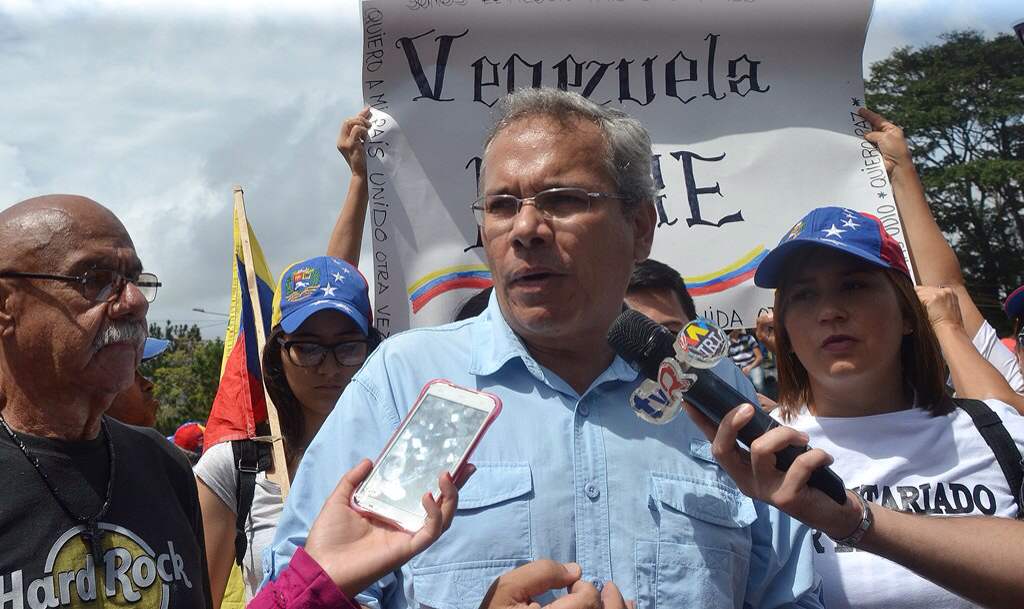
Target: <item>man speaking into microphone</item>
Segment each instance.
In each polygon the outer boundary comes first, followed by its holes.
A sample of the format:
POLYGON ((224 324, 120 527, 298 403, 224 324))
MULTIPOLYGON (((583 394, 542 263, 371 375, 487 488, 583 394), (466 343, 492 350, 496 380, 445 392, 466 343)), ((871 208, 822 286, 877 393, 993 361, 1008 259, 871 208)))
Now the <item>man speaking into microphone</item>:
MULTIPOLYGON (((570 590, 570 597, 615 583, 624 597, 644 608, 820 607, 818 581, 812 570, 808 530, 771 507, 745 497, 712 458, 709 442, 686 416, 658 426, 635 417, 628 400, 643 379, 605 342, 608 328, 620 313, 633 265, 649 255, 655 223, 650 137, 640 123, 617 110, 599 106, 578 95, 552 89, 526 89, 507 96, 484 148, 481 182, 483 196, 472 204, 496 288, 486 311, 477 317, 441 327, 416 329, 385 340, 356 375, 307 451, 286 504, 268 566, 272 578, 284 568, 341 475, 366 455, 378 455, 428 380, 440 378, 498 395, 504 410, 474 452, 475 474, 460 493, 459 510, 450 530, 431 548, 372 587, 358 600, 369 607, 476 607, 496 576, 541 557, 580 564, 583 576, 570 590)), ((721 374, 754 403, 753 387, 731 364, 721 374)))

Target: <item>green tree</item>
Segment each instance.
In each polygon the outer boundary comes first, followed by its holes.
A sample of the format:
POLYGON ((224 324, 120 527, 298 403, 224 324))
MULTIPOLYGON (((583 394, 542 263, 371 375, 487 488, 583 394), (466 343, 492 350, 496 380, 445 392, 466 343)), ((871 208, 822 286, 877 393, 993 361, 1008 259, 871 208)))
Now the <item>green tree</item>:
POLYGON ((889 58, 873 64, 867 85, 868 105, 903 127, 922 178, 935 217, 958 254, 968 288, 982 312, 995 327, 1006 329, 1007 323, 999 308, 1002 299, 1009 291, 1024 283, 1024 202, 1024 49, 1014 37, 1006 35, 987 40, 978 31, 944 33, 941 43, 917 49, 906 47, 895 50, 889 58))
POLYGON ((150 325, 150 336, 171 340, 171 346, 160 356, 141 364, 142 373, 152 379, 155 385, 154 395, 160 403, 156 426, 161 433, 168 435, 174 432, 181 423, 191 420, 206 421, 219 384, 220 368, 224 345, 222 339, 203 340, 198 326, 173 325, 168 321, 164 327, 154 324, 150 325))

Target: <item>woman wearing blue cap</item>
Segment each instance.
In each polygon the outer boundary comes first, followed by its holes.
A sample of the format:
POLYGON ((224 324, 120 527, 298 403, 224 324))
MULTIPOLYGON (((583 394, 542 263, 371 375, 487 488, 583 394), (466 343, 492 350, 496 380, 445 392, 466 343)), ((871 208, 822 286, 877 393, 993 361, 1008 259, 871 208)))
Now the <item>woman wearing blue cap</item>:
MULTIPOLYGON (((277 283, 272 319, 272 331, 262 355, 263 379, 279 415, 289 471, 293 474, 305 448, 331 410, 347 383, 381 337, 372 326, 372 313, 366 280, 358 271, 363 225, 368 201, 366 156, 363 144, 370 126, 368 107, 342 122, 336 144, 351 173, 346 196, 323 256, 296 263, 287 268, 277 283)), ((203 513, 211 586, 216 607, 221 602, 235 553, 235 525, 239 491, 238 473, 230 442, 211 446, 196 467, 203 513)), ((271 544, 282 505, 280 489, 262 472, 258 473, 245 533, 247 544, 243 567, 245 599, 251 599, 262 578, 262 549, 271 544)))
MULTIPOLYGON (((294 473, 306 447, 336 404, 341 394, 378 340, 373 328, 367 281, 352 264, 330 256, 321 256, 292 264, 281 274, 274 297, 272 329, 263 352, 262 365, 264 381, 279 416, 289 472, 294 473)), ((211 588, 218 599, 222 595, 235 554, 235 514, 238 485, 231 443, 224 442, 208 448, 194 470, 198 478, 211 576, 211 588)), ((262 551, 271 544, 283 504, 280 489, 261 472, 257 475, 255 490, 245 531, 248 545, 243 564, 243 573, 247 599, 254 595, 263 577, 262 551)))
MULTIPOLYGON (((874 514, 880 514, 881 535, 892 535, 890 510, 926 515, 966 515, 1014 517, 1020 514, 1019 482, 1013 484, 965 408, 971 405, 947 397, 943 359, 929 318, 915 292, 900 246, 888 235, 878 218, 848 208, 817 208, 795 225, 761 264, 754 277, 757 286, 774 289, 780 408, 772 413, 790 427, 772 431, 754 443, 748 464, 735 448, 735 431, 751 419, 752 408, 742 406, 729 415, 717 432, 704 424, 706 433, 715 437, 715 455, 746 493, 768 500, 826 535, 816 535, 814 566, 822 578, 826 606, 837 608, 927 607, 966 608, 975 604, 945 589, 951 587, 980 600, 1000 593, 983 584, 990 573, 1005 572, 979 564, 959 564, 956 556, 932 555, 925 559, 909 554, 900 561, 944 584, 943 588, 890 561, 857 548, 873 532, 874 514), (805 484, 810 470, 829 464, 850 489, 846 505, 841 507, 805 484), (788 444, 805 445, 816 447, 799 458, 788 476, 774 470, 774 452, 788 444)), ((1010 432, 1008 437, 1024 439, 1024 420, 1007 404, 991 398, 981 405, 1010 432)), ((870 551, 882 551, 876 540, 870 551)))

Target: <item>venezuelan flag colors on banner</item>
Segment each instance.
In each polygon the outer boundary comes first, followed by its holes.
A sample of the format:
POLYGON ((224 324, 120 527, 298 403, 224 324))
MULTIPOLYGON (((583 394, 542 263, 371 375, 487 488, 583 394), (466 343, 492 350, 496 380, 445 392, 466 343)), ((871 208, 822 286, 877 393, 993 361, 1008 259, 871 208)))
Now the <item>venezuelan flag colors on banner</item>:
MULTIPOLYGON (((208 421, 204 441, 204 450, 218 442, 255 437, 256 424, 266 420, 267 413, 256 334, 256 321, 250 295, 240 233, 239 218, 235 215, 233 225, 234 263, 232 274, 232 298, 221 369, 221 379, 208 421)), ((248 233, 261 309, 265 335, 269 335, 274 281, 252 228, 248 224, 248 233)))
POLYGON ((432 272, 414 281, 408 289, 409 299, 413 312, 416 313, 437 296, 452 290, 468 288, 479 290, 492 286, 491 274, 488 268, 481 264, 471 264, 446 267, 432 272))
POLYGON ((750 280, 753 276, 759 264, 768 255, 768 250, 762 245, 758 245, 738 260, 724 267, 706 275, 683 278, 689 292, 694 297, 719 293, 750 280))

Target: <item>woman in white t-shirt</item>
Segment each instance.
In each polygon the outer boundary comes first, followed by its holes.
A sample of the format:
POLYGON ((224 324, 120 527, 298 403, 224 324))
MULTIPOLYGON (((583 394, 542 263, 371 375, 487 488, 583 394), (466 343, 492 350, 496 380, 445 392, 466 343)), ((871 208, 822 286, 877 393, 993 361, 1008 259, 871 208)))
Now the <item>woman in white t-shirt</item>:
MULTIPOLYGON (((267 390, 277 409, 289 473, 294 473, 306 447, 336 404, 341 394, 378 340, 373 328, 367 281, 355 267, 339 258, 321 256, 293 264, 284 271, 278 283, 274 299, 272 330, 263 353, 262 368, 267 390)), ((235 556, 235 514, 238 489, 237 471, 230 442, 223 442, 208 448, 194 469, 199 482, 199 495, 202 508, 211 585, 215 600, 221 600, 235 556)), ((264 549, 271 545, 283 505, 280 489, 261 472, 258 476, 245 532, 248 546, 242 566, 246 600, 253 597, 263 577, 262 558, 264 549)))
MULTIPOLYGON (((944 362, 930 320, 917 296, 898 243, 889 236, 878 218, 846 208, 817 208, 796 224, 760 265, 754 280, 759 287, 774 288, 780 407, 771 414, 803 434, 812 446, 834 457, 832 468, 858 497, 893 510, 924 515, 977 515, 1016 516, 1019 507, 994 455, 967 414, 946 395, 944 362)), ((826 604, 830 608, 964 608, 976 606, 888 560, 814 534, 815 566, 822 578, 826 604)), ((985 402, 1004 422, 1012 438, 1024 438, 1024 420, 1009 406, 995 399, 985 402)), ((849 541, 857 542, 857 531, 851 528, 849 541)))

